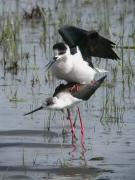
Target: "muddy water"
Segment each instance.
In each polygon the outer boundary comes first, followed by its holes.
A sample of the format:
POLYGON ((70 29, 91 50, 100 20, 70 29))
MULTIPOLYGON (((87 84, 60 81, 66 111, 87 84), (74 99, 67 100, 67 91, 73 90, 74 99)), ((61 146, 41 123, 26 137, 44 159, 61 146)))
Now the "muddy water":
MULTIPOLYGON (((23 114, 40 105, 43 99, 51 95, 59 81, 54 80, 49 73, 45 72, 45 66, 51 57, 52 53, 51 49, 52 45, 60 39, 56 29, 65 24, 73 24, 88 29, 95 29, 105 36, 111 39, 119 45, 130 46, 134 45, 135 39, 135 25, 134 21, 135 11, 135 4, 133 0, 127 1, 97 1, 85 0, 73 1, 63 1, 44 1, 22 0, 16 1, 4 0, 0 2, 0 16, 1 20, 9 14, 12 18, 17 14, 21 20, 19 40, 20 40, 19 48, 25 53, 29 53, 29 59, 18 60, 19 69, 16 75, 11 70, 4 71, 3 64, 3 52, 1 47, 0 54, 0 149, 0 178, 5 180, 20 179, 28 180, 31 179, 35 180, 40 179, 57 179, 61 180, 66 179, 100 179, 109 180, 107 179, 135 180, 135 115, 134 111, 135 107, 135 86, 134 71, 135 73, 134 49, 116 49, 121 59, 119 62, 107 61, 103 60, 99 65, 99 60, 92 58, 96 64, 109 70, 106 82, 95 94, 89 101, 80 105, 81 110, 85 126, 85 137, 86 151, 81 147, 80 138, 81 134, 78 120, 77 119, 76 132, 78 139, 76 143, 76 150, 71 146, 71 134, 68 120, 65 119, 67 115, 60 112, 41 111, 24 118, 23 114), (45 7, 45 29, 43 27, 42 20, 38 19, 31 20, 22 18, 24 14, 24 10, 29 12, 37 3, 41 7, 45 7), (45 35, 44 43, 42 43, 44 30, 46 31, 45 35), (66 131, 66 135, 62 135, 63 127, 66 131)), ((74 119, 78 118, 74 109, 74 119)))

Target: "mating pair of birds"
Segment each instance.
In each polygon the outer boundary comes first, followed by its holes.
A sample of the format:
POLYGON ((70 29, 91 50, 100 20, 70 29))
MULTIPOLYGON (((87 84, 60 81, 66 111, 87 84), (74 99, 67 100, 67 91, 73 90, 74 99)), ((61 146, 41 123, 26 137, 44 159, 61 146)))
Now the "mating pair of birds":
MULTIPOLYGON (((74 106, 82 101, 88 100, 97 89, 104 82, 105 76, 96 81, 94 78, 97 73, 103 73, 108 71, 93 66, 91 56, 115 60, 120 59, 114 51, 113 48, 115 44, 109 40, 101 36, 95 31, 88 31, 72 26, 65 26, 59 29, 59 33, 62 37, 65 43, 61 42, 54 45, 53 48, 54 55, 53 60, 50 61, 47 66, 47 69, 51 69, 54 76, 59 79, 65 80, 68 84, 61 84, 56 88, 54 93, 52 97, 47 98, 40 107, 30 112, 25 114, 26 115, 30 114, 36 111, 43 109, 49 109, 60 110, 67 109, 68 117, 70 121, 71 130, 72 134, 72 142, 74 142, 75 136, 75 129, 73 120, 70 108, 74 106)), ((84 144, 84 128, 81 115, 79 108, 77 108, 80 121, 82 138, 82 144, 84 144)))

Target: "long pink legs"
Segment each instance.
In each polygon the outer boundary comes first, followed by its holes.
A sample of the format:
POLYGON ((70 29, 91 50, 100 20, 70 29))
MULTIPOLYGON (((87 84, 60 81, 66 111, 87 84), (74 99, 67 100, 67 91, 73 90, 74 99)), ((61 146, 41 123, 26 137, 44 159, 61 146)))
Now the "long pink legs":
MULTIPOLYGON (((75 126, 73 120, 72 115, 69 109, 67 109, 68 117, 69 121, 70 119, 70 124, 72 135, 72 143, 75 149, 73 151, 76 149, 75 143, 76 139, 75 132, 75 126)), ((85 131, 83 124, 83 122, 79 108, 78 106, 77 109, 79 117, 81 129, 81 143, 84 151, 86 151, 85 144, 84 129, 85 131)))
POLYGON ((71 113, 69 109, 67 109, 68 117, 69 121, 70 119, 70 124, 72 135, 72 143, 74 146, 76 138, 75 133, 75 129, 73 119, 71 113))
POLYGON ((81 129, 81 142, 84 149, 86 150, 84 146, 85 142, 84 137, 85 139, 84 134, 85 129, 84 128, 82 119, 79 107, 77 107, 77 109, 79 117, 81 129))

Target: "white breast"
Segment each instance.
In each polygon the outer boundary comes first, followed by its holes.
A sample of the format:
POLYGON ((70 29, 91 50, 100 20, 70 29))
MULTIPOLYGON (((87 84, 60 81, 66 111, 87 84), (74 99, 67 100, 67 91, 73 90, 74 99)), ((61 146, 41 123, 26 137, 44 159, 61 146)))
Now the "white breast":
POLYGON ((77 49, 77 53, 73 55, 69 54, 64 60, 55 61, 57 62, 53 64, 51 69, 54 76, 56 76, 56 78, 66 80, 68 82, 75 82, 83 84, 89 83, 94 79, 96 72, 96 71, 89 66, 87 62, 83 60, 82 56, 78 48, 77 49))
POLYGON ((66 55, 64 58, 65 59, 59 60, 58 60, 52 65, 51 69, 52 73, 56 78, 60 79, 64 79, 66 75, 67 77, 70 72, 71 72, 73 65, 73 63, 71 59, 69 57, 68 59, 66 55))
POLYGON ((57 99, 55 103, 55 104, 52 105, 48 108, 50 109, 54 109, 58 110, 66 108, 71 107, 82 101, 81 99, 78 99, 72 96, 70 93, 66 92, 62 92, 56 95, 57 99))
POLYGON ((96 71, 89 66, 87 62, 83 60, 84 61, 76 61, 78 60, 74 58, 73 61, 73 66, 72 70, 69 75, 71 80, 72 80, 73 77, 75 83, 76 82, 77 82, 81 84, 87 84, 91 82, 94 78, 96 74, 96 71))

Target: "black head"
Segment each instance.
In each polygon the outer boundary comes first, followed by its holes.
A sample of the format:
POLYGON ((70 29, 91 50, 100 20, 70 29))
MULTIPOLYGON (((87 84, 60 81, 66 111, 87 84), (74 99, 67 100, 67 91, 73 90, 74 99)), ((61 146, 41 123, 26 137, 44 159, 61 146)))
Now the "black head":
MULTIPOLYGON (((53 50, 55 50, 59 51, 59 54, 65 54, 67 50, 67 48, 65 44, 61 42, 60 43, 56 43, 53 47, 53 50)), ((70 52, 73 56, 76 52, 77 54, 77 51, 76 46, 70 46, 70 52)))
POLYGON ((53 47, 54 56, 53 59, 56 60, 64 60, 66 55, 68 54, 68 48, 64 43, 60 42, 61 43, 56 43, 53 47))
POLYGON ((67 48, 65 44, 61 42, 54 44, 53 49, 53 50, 64 51, 66 52, 67 48))
POLYGON ((59 61, 60 59, 60 61, 65 59, 65 55, 66 57, 68 50, 67 52, 67 47, 64 43, 60 42, 61 43, 57 43, 53 45, 53 50, 54 56, 53 57, 53 61, 51 61, 46 65, 47 69, 47 70, 58 60, 59 61))
POLYGON ((65 54, 67 50, 67 48, 65 44, 61 42, 60 43, 56 43, 53 47, 54 53, 56 57, 57 54, 57 56, 61 55, 60 56, 65 54))

